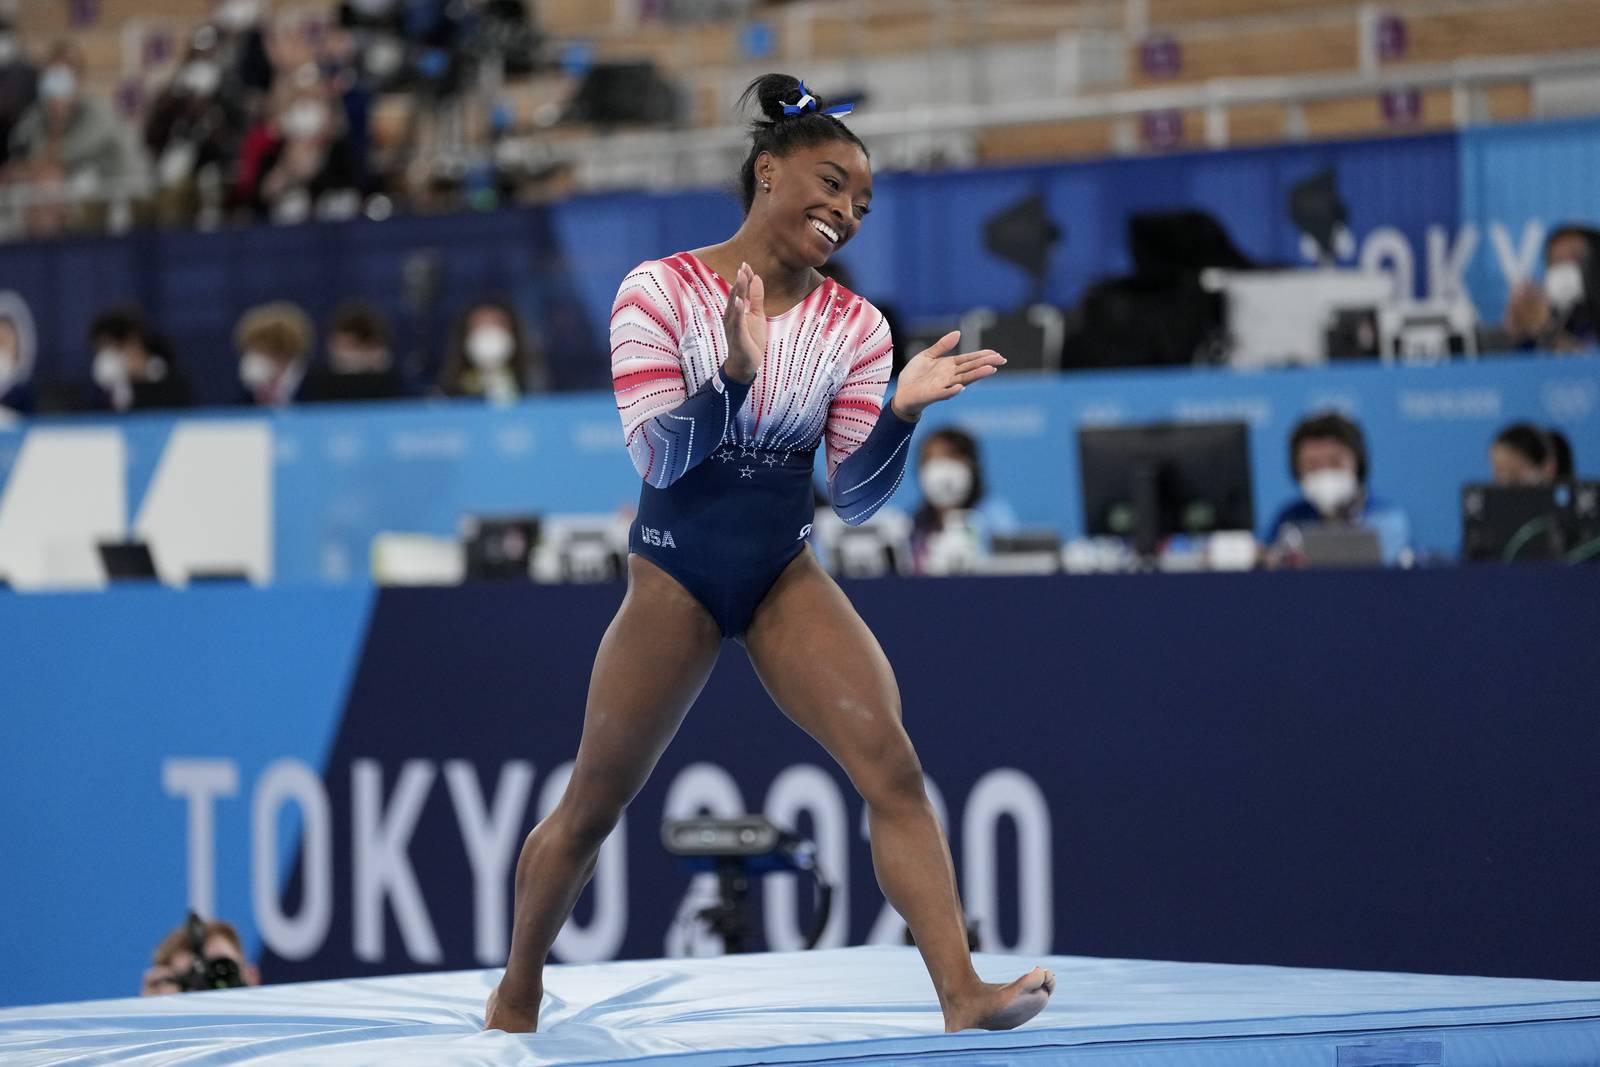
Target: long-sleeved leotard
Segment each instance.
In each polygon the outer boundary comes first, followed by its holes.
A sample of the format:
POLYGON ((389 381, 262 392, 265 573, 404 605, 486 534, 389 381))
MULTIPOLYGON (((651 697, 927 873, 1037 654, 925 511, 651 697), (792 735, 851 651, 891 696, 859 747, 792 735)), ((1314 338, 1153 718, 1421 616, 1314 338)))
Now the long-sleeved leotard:
POLYGON ((787 313, 768 319, 768 341, 760 372, 747 386, 721 373, 727 354, 722 317, 730 291, 725 282, 692 254, 682 253, 636 267, 620 287, 611 321, 613 379, 627 447, 644 484, 630 547, 673 574, 710 609, 726 635, 741 634, 762 594, 803 545, 811 524, 810 476, 815 448, 825 443, 830 503, 847 524, 863 523, 891 496, 904 474, 913 424, 901 419, 883 402, 892 364, 892 343, 883 316, 871 304, 828 279, 787 313))

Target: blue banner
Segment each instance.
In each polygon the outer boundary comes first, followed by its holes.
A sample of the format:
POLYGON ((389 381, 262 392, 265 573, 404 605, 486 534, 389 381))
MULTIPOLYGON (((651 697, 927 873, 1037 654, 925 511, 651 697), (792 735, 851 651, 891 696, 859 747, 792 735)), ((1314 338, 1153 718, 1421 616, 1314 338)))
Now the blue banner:
MULTIPOLYGON (((1029 579, 879 580, 846 587, 896 669, 907 723, 948 828, 966 906, 987 948, 1024 952, 1579 979, 1598 979, 1593 753, 1600 742, 1592 633, 1600 570, 1485 567, 1436 571, 1029 579)), ((268 981, 491 965, 502 961, 509 929, 511 870, 523 834, 554 802, 576 747, 593 651, 622 595, 621 587, 508 584, 437 590, 116 590, 94 597, 0 595, 0 646, 7 648, 0 793, 9 862, 0 886, 0 1005, 132 994, 154 945, 191 904, 239 923, 268 981)), ((564 961, 704 952, 714 946, 692 917, 708 890, 659 847, 661 819, 694 811, 760 811, 813 837, 836 897, 824 945, 898 940, 903 932, 873 882, 860 799, 833 763, 775 710, 738 647, 730 643, 696 707, 612 842, 555 955, 564 961)), ((780 876, 764 885, 756 931, 768 947, 796 947, 809 922, 809 888, 780 876)))

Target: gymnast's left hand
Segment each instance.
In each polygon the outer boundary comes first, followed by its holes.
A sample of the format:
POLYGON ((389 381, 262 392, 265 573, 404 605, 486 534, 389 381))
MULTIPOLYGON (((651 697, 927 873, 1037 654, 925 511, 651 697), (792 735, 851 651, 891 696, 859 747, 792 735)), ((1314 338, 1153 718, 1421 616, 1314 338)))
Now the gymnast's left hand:
POLYGON ((909 361, 901 371, 891 405, 895 414, 908 421, 916 421, 928 406, 957 395, 969 385, 994 374, 1007 361, 998 352, 986 349, 964 354, 950 354, 959 340, 959 331, 951 331, 909 361))

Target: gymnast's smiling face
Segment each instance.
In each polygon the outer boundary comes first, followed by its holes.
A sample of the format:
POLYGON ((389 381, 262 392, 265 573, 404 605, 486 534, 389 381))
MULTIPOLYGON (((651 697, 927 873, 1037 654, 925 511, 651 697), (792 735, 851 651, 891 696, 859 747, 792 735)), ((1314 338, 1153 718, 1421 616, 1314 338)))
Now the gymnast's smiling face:
POLYGON ((855 235, 871 206, 872 178, 869 160, 860 147, 846 140, 832 140, 814 146, 800 147, 783 157, 763 152, 756 161, 757 188, 753 206, 782 260, 818 267, 855 235))

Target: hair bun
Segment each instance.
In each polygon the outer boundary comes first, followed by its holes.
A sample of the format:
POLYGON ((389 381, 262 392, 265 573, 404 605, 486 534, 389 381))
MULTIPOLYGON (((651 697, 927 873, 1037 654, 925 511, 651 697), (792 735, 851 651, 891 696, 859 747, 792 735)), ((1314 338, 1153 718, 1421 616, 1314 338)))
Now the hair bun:
MULTIPOLYGON (((803 95, 801 80, 789 74, 768 73, 752 81, 740 98, 741 107, 753 99, 763 117, 755 120, 757 125, 770 125, 784 120, 801 116, 786 114, 784 106, 797 104, 803 95)), ((809 111, 802 114, 815 114, 828 105, 827 101, 813 91, 817 112, 809 111)))

